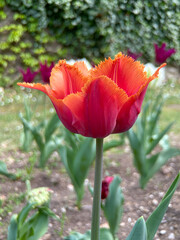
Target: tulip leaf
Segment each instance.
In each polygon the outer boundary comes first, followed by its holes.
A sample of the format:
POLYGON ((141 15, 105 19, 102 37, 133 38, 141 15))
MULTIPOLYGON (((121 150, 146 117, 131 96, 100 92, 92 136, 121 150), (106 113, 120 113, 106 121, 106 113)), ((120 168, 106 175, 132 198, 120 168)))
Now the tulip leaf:
POLYGON ((134 164, 137 169, 142 176, 145 172, 144 164, 145 156, 145 151, 143 147, 142 148, 142 144, 135 133, 131 128, 127 133, 128 138, 130 143, 131 148, 133 152, 134 158, 134 164))
POLYGON ((35 140, 40 150, 43 149, 44 145, 42 138, 40 134, 39 130, 41 126, 40 124, 37 128, 33 127, 33 125, 20 115, 19 115, 23 123, 31 132, 32 133, 35 140))
POLYGON ((143 217, 140 217, 135 224, 131 232, 126 239, 127 240, 147 240, 147 231, 146 224, 143 217))
POLYGON ((4 162, 0 161, 0 174, 5 176, 9 178, 14 180, 15 178, 16 180, 16 176, 13 174, 8 172, 6 164, 4 162))
POLYGON ((60 122, 61 123, 57 114, 54 114, 47 124, 47 125, 45 129, 45 140, 47 143, 50 139, 55 130, 60 126, 60 122))
POLYGON ((147 136, 153 136, 155 132, 156 134, 157 128, 157 127, 159 120, 162 109, 164 102, 164 98, 163 100, 162 95, 161 93, 155 98, 153 106, 151 108, 152 101, 150 101, 149 109, 149 113, 147 117, 148 122, 147 127, 147 136))
POLYGON ((116 175, 114 179, 109 186, 109 192, 108 196, 105 201, 105 203, 102 207, 105 216, 108 222, 112 235, 115 236, 115 235, 118 230, 119 225, 121 220, 123 209, 124 198, 122 192, 120 185, 121 181, 120 177, 116 175))
POLYGON ((21 211, 18 215, 18 219, 17 217, 18 223, 18 228, 21 228, 25 221, 30 211, 31 209, 32 211, 33 205, 34 204, 30 204, 28 203, 21 211))
POLYGON ((164 215, 167 210, 169 203, 177 187, 180 180, 180 173, 179 173, 173 182, 163 198, 158 206, 147 220, 146 222, 147 230, 147 240, 153 240, 153 239, 160 224, 162 220, 164 215))
POLYGON ((112 140, 107 142, 105 141, 103 145, 103 150, 104 152, 112 148, 113 148, 123 145, 125 141, 125 134, 121 133, 120 135, 119 133, 119 139, 117 140, 112 140))
POLYGON ((155 147, 163 137, 170 129, 172 127, 173 123, 171 123, 159 134, 158 135, 151 143, 146 151, 146 154, 149 154, 155 147))
MULTIPOLYGON (((58 145, 52 140, 49 140, 49 141, 45 143, 44 147, 41 151, 39 165, 42 168, 44 168, 46 164, 46 163, 53 152, 57 150, 58 145)), ((56 141, 58 141, 57 139, 56 141)))
POLYGON ((19 240, 25 240, 23 239, 33 240, 37 240, 41 237, 47 232, 48 226, 48 215, 43 213, 44 212, 39 211, 31 216, 25 223, 21 229, 21 235, 19 240))
MULTIPOLYGON (((65 240, 91 240, 91 232, 90 230, 88 231, 84 234, 83 234, 76 232, 75 232, 70 235, 66 237, 65 236, 65 240)), ((110 231, 108 230, 110 229, 105 228, 101 228, 100 231, 100 240, 114 240, 114 239, 110 231)))
POLYGON ((59 154, 69 176, 74 187, 77 197, 77 203, 80 208, 80 206, 79 205, 83 197, 84 193, 84 185, 85 177, 86 179, 91 164, 95 157, 95 143, 94 139, 90 138, 82 138, 77 141, 77 139, 72 133, 70 137, 68 132, 68 138, 66 138, 66 144, 63 145, 59 148, 57 150, 59 154), (73 148, 71 147, 72 145, 77 147, 73 148))
POLYGON ((8 233, 7 240, 17 240, 18 229, 17 216, 16 214, 12 216, 11 219, 10 223, 8 227, 8 233))
POLYGON ((149 170, 145 176, 141 176, 140 182, 142 187, 144 188, 145 184, 146 185, 150 178, 152 178, 155 173, 171 158, 175 156, 180 155, 180 150, 175 148, 170 148, 168 149, 163 151, 157 154, 152 156, 146 160, 148 162, 147 166, 149 167, 150 171, 149 170))

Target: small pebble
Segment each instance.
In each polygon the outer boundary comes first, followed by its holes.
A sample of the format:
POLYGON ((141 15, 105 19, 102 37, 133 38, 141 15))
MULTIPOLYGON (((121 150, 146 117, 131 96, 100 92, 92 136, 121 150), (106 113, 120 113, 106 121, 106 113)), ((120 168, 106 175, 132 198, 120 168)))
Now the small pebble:
POLYGON ((153 204, 153 205, 157 206, 158 205, 158 201, 155 199, 154 198, 152 202, 153 204))
POLYGON ((168 239, 175 239, 175 237, 174 233, 170 233, 168 237, 168 239))
POLYGON ((121 222, 120 225, 121 227, 125 226, 125 222, 121 222))
POLYGON ((164 192, 159 192, 159 197, 163 197, 164 196, 164 192))
POLYGON ((161 230, 160 233, 162 235, 166 234, 166 230, 161 230))
POLYGON ((73 191, 74 190, 73 185, 69 184, 68 184, 67 188, 69 189, 67 190, 73 191))
POLYGON ((129 217, 128 220, 129 223, 133 220, 129 217))
POLYGON ((150 194, 149 197, 150 198, 152 199, 154 196, 155 195, 150 194))

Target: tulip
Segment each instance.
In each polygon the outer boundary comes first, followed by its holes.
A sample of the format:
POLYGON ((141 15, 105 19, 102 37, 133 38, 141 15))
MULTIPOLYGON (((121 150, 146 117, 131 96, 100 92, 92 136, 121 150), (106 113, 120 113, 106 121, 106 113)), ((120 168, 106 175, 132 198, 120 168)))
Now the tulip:
POLYGON ((144 70, 144 66, 132 58, 119 53, 113 61, 111 58, 107 59, 94 68, 88 70, 84 62, 76 62, 72 65, 67 64, 65 60, 61 60, 52 70, 49 84, 44 85, 39 83, 35 84, 23 83, 18 83, 18 85, 39 90, 48 95, 52 102, 61 121, 67 129, 72 132, 80 134, 84 136, 96 138, 96 158, 95 169, 94 192, 91 231, 91 240, 99 240, 100 234, 99 228, 100 222, 100 213, 102 177, 103 155, 103 138, 112 133, 120 133, 126 131, 131 128, 140 112, 142 104, 149 82, 158 77, 159 70, 167 64, 161 65, 152 76, 148 77, 146 72, 144 70))
POLYGON ((143 55, 141 54, 143 53, 134 53, 129 50, 128 49, 127 54, 128 56, 134 58, 132 59, 136 60, 143 55))
POLYGON ((46 60, 44 64, 40 63, 40 68, 39 70, 41 74, 41 76, 43 83, 49 83, 50 76, 53 66, 54 68, 54 63, 52 62, 50 66, 47 65, 47 61, 46 60))
POLYGON ((101 198, 102 199, 106 199, 109 193, 109 186, 112 181, 113 181, 114 177, 110 176, 109 176, 105 177, 105 178, 102 182, 101 198))
POLYGON ((31 69, 29 68, 27 68, 26 72, 22 69, 20 69, 20 73, 21 72, 23 77, 23 81, 27 83, 31 83, 35 80, 34 79, 38 72, 31 72, 31 69))
POLYGON ((131 58, 119 53, 113 61, 110 57, 96 67, 89 70, 87 68, 83 62, 77 62, 73 65, 68 65, 63 59, 52 69, 50 80, 50 84, 44 85, 39 83, 35 84, 22 83, 18 83, 19 85, 30 88, 37 89, 47 94, 51 100, 61 121, 67 129, 72 132, 80 134, 87 137, 99 138, 103 138, 113 133, 120 133, 129 130, 132 126, 140 113, 141 107, 145 94, 149 82, 158 77, 159 71, 165 64, 158 68, 152 76, 148 77, 146 72, 144 72, 144 66, 131 58))
POLYGON ((162 47, 158 47, 157 43, 156 45, 155 43, 154 46, 156 58, 155 58, 157 63, 161 64, 164 63, 167 59, 168 58, 177 51, 173 48, 171 49, 167 49, 166 51, 166 43, 164 43, 160 46, 162 47))

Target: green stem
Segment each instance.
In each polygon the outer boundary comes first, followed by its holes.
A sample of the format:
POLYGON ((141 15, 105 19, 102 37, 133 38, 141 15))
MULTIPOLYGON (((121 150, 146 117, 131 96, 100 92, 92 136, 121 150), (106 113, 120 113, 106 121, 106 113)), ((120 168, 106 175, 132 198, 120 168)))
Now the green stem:
POLYGON ((97 138, 96 141, 96 157, 95 172, 94 189, 93 204, 92 215, 91 234, 91 240, 99 240, 100 238, 100 233, 99 229, 100 221, 100 212, 101 206, 100 208, 101 202, 101 186, 102 178, 103 160, 103 138, 97 138))

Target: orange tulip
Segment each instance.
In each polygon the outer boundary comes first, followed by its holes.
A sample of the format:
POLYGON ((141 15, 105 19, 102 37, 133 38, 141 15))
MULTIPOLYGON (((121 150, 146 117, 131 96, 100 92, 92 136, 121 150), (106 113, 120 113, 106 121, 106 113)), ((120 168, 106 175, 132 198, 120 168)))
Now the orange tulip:
POLYGON ((165 64, 161 65, 155 73, 151 77, 147 77, 147 73, 143 71, 145 66, 129 57, 119 53, 114 60, 110 58, 101 63, 97 66, 89 71, 83 62, 77 62, 73 65, 68 65, 65 60, 61 60, 52 70, 50 80, 50 84, 44 85, 39 83, 35 84, 22 83, 18 83, 18 85, 39 90, 48 95, 52 102, 60 119, 66 128, 72 132, 80 134, 87 137, 99 138, 103 138, 112 133, 118 133, 126 131, 131 128, 140 112, 142 103, 144 98, 147 87, 150 81, 158 77, 159 69, 165 66, 165 64))

